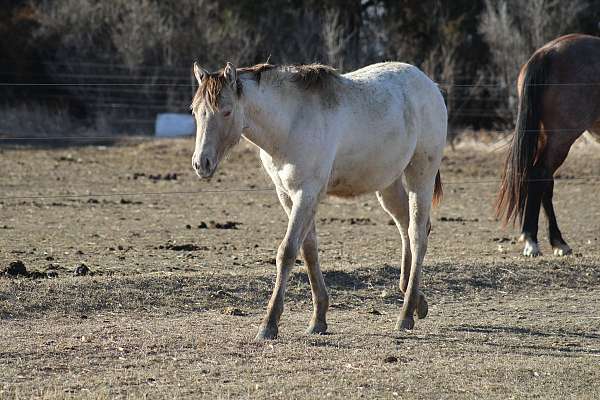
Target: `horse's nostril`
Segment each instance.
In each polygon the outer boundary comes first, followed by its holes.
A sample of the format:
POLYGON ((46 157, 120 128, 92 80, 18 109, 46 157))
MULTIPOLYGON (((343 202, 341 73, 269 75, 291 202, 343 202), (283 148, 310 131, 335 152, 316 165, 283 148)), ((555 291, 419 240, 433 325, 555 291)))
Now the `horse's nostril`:
POLYGON ((206 158, 203 158, 202 163, 203 163, 203 167, 204 171, 210 171, 211 163, 210 159, 206 158))

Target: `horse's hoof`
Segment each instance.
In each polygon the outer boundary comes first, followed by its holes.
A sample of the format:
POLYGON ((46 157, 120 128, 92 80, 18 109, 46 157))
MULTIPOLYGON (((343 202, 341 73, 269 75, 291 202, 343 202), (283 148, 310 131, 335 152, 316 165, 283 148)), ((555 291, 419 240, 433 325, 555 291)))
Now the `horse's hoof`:
POLYGON ((261 326, 255 338, 255 341, 260 341, 273 340, 277 338, 278 334, 278 328, 275 326, 261 326))
POLYGON ((537 257, 542 255, 541 250, 540 252, 539 247, 536 243, 530 242, 526 242, 523 252, 524 257, 537 257))
POLYGON ((306 331, 307 334, 312 335, 316 334, 317 335, 321 335, 326 333, 327 329, 327 324, 324 322, 317 322, 313 323, 311 322, 307 330, 306 331))
POLYGON ((532 240, 529 235, 522 234, 519 238, 519 241, 525 243, 523 254, 526 257, 536 257, 541 255, 541 254, 538 243, 532 240))
POLYGON ((425 319, 428 314, 428 304, 424 295, 420 295, 418 304, 416 308, 415 313, 417 315, 418 319, 425 319))
POLYGON ((562 244, 564 245, 558 245, 553 248, 554 256, 560 257, 565 256, 572 254, 572 249, 566 244, 562 244))
POLYGON ((399 331, 408 330, 412 330, 414 327, 414 320, 415 319, 412 318, 408 319, 399 319, 396 325, 396 330, 401 330, 399 331))

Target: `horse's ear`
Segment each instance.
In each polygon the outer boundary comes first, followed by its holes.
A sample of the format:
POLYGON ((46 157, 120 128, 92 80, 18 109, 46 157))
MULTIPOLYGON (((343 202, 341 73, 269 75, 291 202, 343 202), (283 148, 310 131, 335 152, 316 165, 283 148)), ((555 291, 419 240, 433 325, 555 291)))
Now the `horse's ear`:
POLYGON ((201 84, 203 79, 209 74, 208 71, 207 71, 198 65, 197 62, 194 62, 193 68, 194 74, 199 84, 201 84))
POLYGON ((232 86, 236 84, 237 76, 236 68, 234 67, 232 63, 228 62, 227 63, 224 69, 223 74, 228 83, 232 85, 232 86))

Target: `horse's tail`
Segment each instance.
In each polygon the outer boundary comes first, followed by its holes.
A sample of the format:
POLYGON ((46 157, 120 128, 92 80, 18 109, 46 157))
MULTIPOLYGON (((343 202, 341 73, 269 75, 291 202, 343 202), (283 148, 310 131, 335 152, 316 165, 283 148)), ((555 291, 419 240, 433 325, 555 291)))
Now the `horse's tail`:
POLYGON ((527 185, 535 161, 538 154, 538 145, 541 116, 542 98, 547 81, 548 71, 546 58, 543 53, 536 53, 530 59, 525 66, 522 89, 519 101, 517 121, 515 130, 506 159, 501 181, 500 189, 496 203, 496 217, 501 219, 504 225, 510 222, 514 223, 516 219, 522 220, 527 196, 527 185))
POLYGON ((437 207, 440 203, 442 199, 443 195, 443 191, 441 177, 439 169, 438 171, 435 178, 434 193, 432 203, 434 207, 437 207))

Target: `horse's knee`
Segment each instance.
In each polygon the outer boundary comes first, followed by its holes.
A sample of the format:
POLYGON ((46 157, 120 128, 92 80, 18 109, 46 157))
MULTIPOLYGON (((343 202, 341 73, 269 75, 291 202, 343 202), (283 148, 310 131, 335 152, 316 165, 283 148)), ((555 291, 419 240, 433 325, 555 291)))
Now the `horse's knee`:
POLYGON ((289 266, 294 264, 299 250, 299 245, 291 241, 285 241, 279 246, 277 256, 277 264, 280 266, 289 266))

